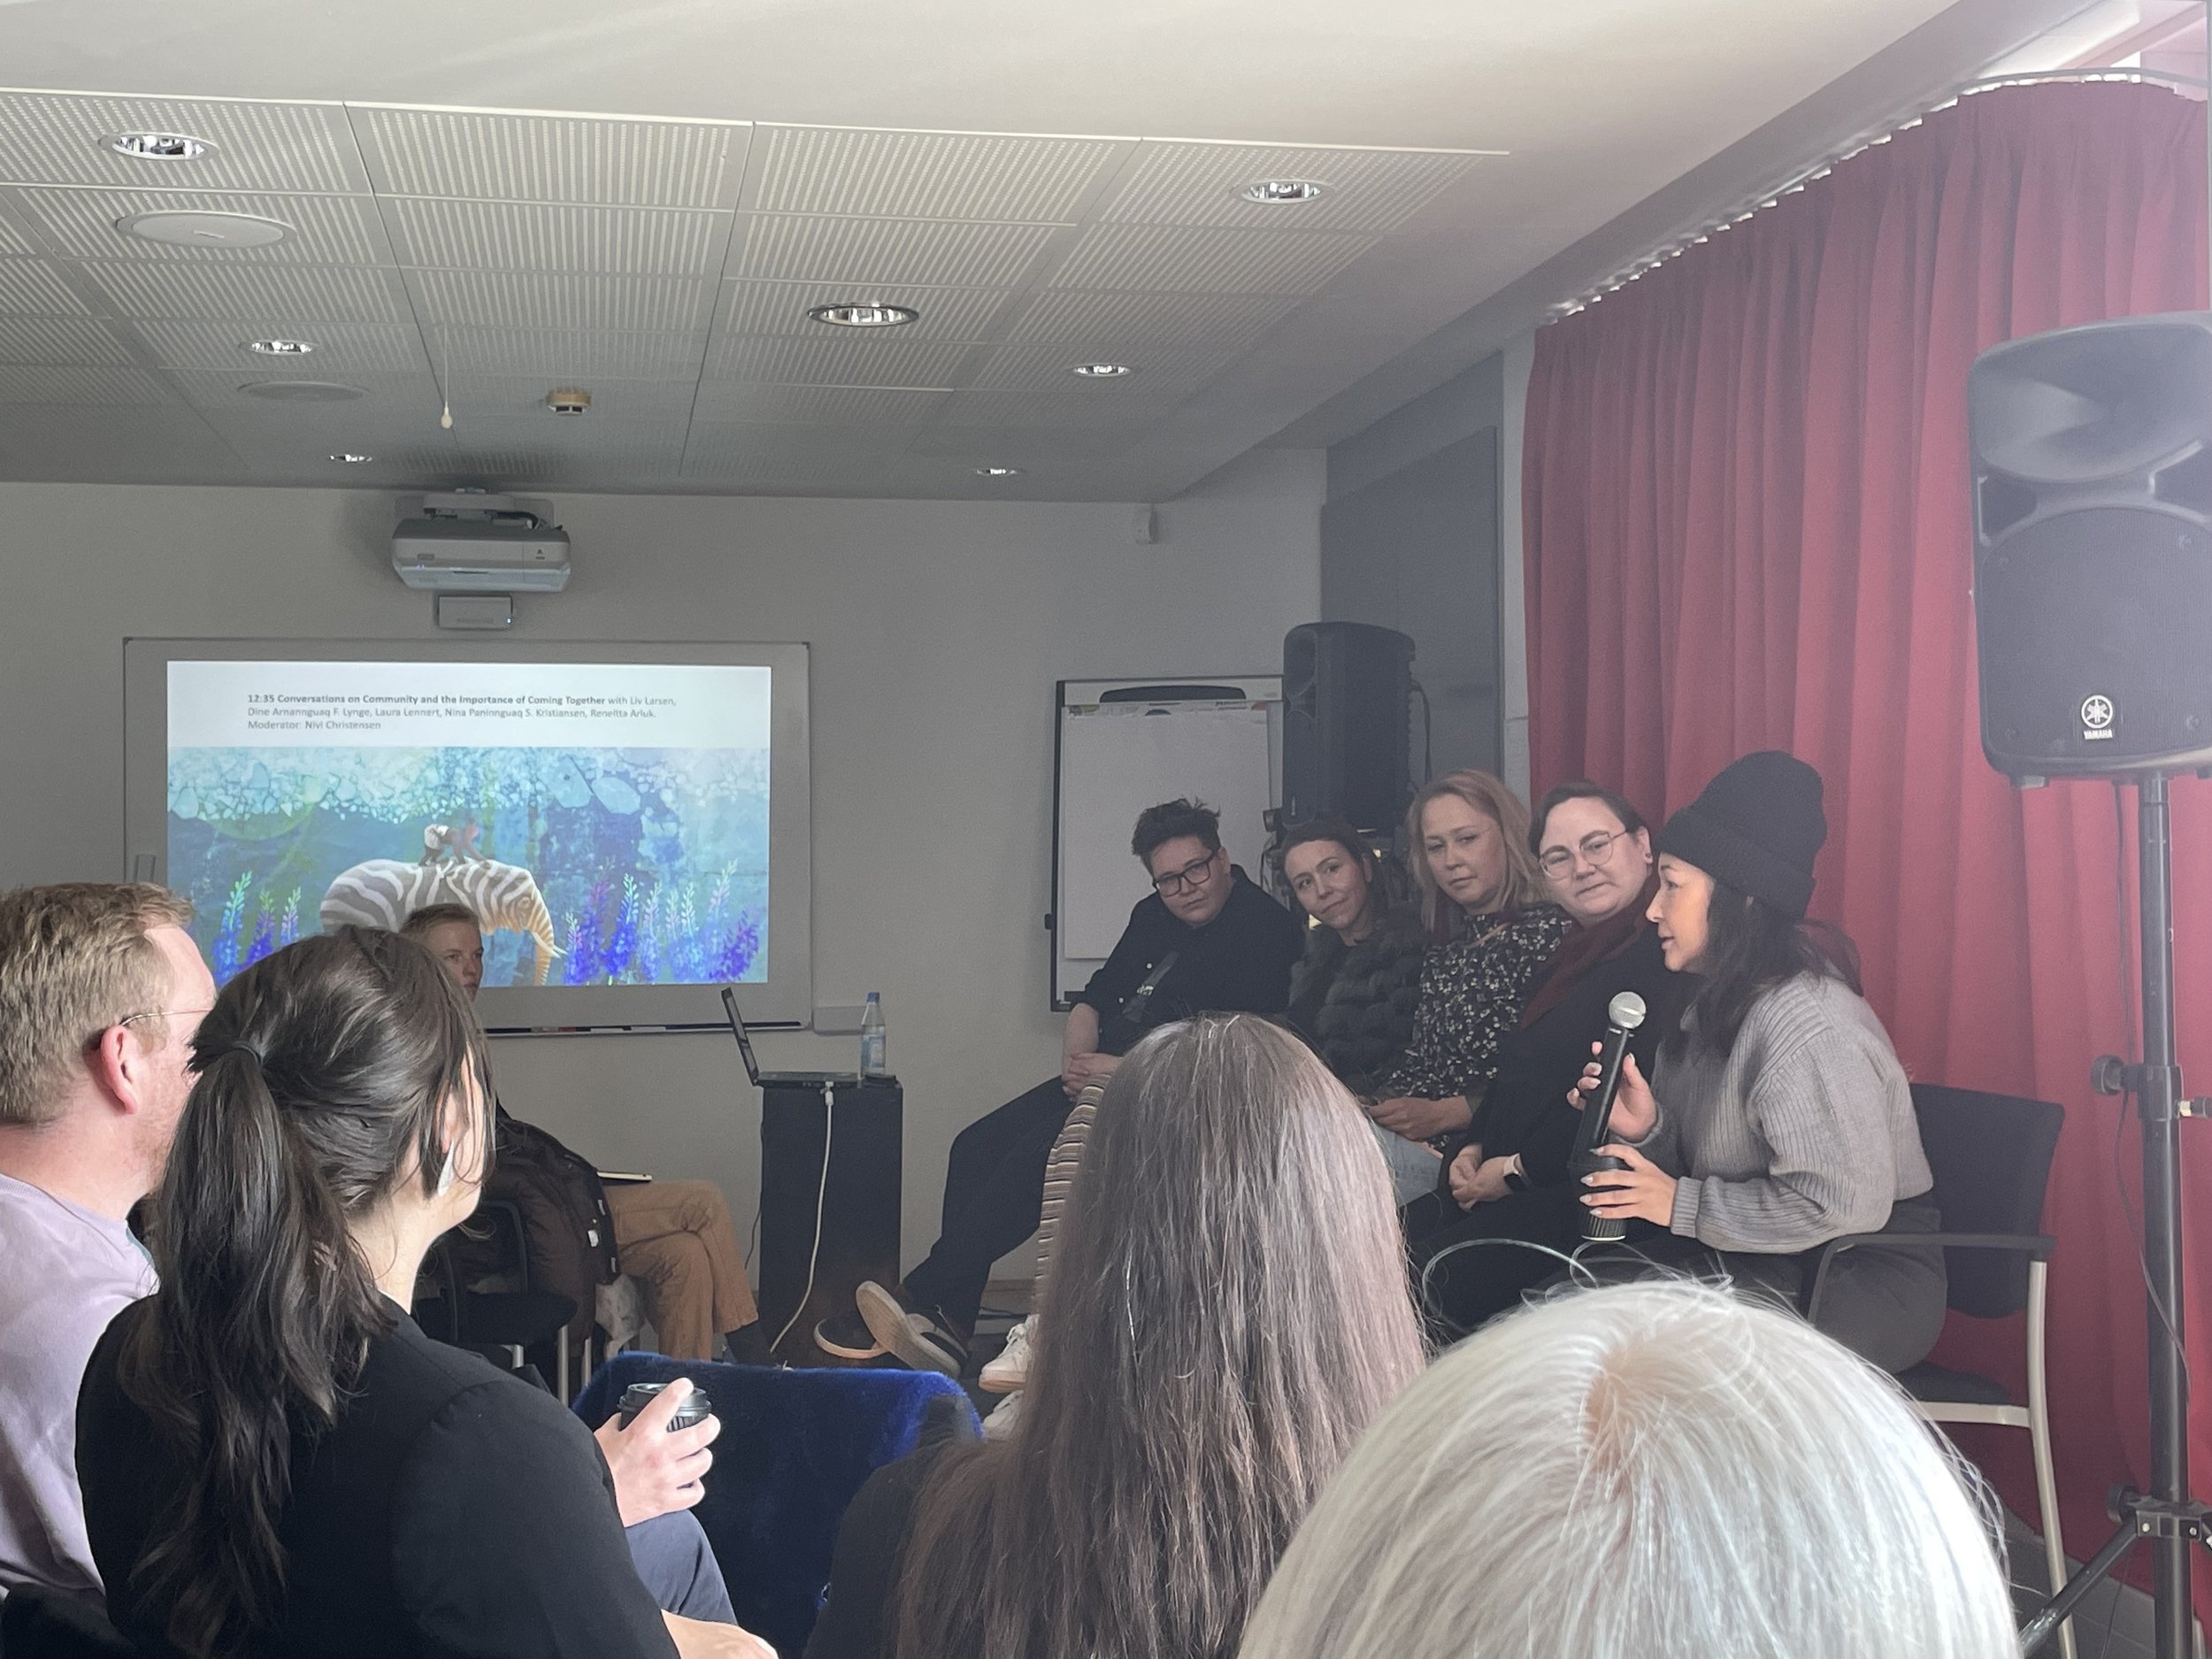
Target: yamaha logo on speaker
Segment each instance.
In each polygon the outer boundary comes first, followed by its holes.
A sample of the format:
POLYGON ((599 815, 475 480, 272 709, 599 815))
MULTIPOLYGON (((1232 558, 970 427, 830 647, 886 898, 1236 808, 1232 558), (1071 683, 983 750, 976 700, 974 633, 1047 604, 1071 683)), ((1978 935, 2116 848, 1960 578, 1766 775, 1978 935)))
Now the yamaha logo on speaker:
POLYGON ((2080 718, 2083 729, 2083 740, 2086 741, 2108 741, 2114 737, 2113 727, 2116 717, 2116 707, 2111 698, 2100 693, 2085 697, 2080 707, 2080 718))

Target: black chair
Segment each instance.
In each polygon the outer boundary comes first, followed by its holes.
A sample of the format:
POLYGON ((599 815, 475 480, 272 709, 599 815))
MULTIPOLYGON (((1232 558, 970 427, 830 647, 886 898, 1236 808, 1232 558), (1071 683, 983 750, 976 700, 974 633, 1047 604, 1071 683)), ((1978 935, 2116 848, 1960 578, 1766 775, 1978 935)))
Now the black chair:
MULTIPOLYGON (((508 1200, 483 1201, 471 1224, 488 1226, 506 1263, 498 1279, 515 1287, 495 1291, 471 1291, 462 1285, 453 1254, 442 1239, 426 1260, 424 1277, 437 1287, 437 1295, 419 1295, 414 1313, 426 1333, 447 1344, 469 1349, 518 1372, 528 1369, 527 1350, 550 1346, 555 1351, 557 1380, 553 1389, 566 1404, 571 1384, 567 1330, 578 1310, 572 1297, 532 1286, 527 1233, 519 1208, 508 1200)), ((575 1378, 579 1386, 588 1369, 575 1378)))
MULTIPOLYGON (((2048 1176, 2064 1113, 2055 1102, 1916 1083, 1911 1091, 1944 1232, 1909 1237, 1945 1247, 1948 1308, 1973 1317, 1994 1320, 2025 1311, 2026 1402, 2017 1403, 2004 1386, 1992 1379, 1924 1362, 1897 1377, 1925 1419, 1934 1423, 1972 1423, 2024 1428, 2030 1434, 2049 1579, 2054 1591, 2066 1579, 2065 1559, 2050 1440, 2046 1361, 2047 1263, 2055 1240, 2039 1231, 2048 1176)), ((1897 1243, 1899 1235, 1859 1235, 1832 1240, 1818 1252, 1806 1305, 1807 1317, 1816 1319, 1830 1264, 1838 1254, 1876 1239, 1897 1243)), ((2076 1659, 2070 1620, 2060 1629, 2064 1659, 2076 1659)))
POLYGON ((8 1659, 137 1659, 138 1650, 116 1631, 102 1613, 73 1599, 51 1594, 37 1586, 22 1586, 10 1591, 0 1603, 0 1655, 8 1659))

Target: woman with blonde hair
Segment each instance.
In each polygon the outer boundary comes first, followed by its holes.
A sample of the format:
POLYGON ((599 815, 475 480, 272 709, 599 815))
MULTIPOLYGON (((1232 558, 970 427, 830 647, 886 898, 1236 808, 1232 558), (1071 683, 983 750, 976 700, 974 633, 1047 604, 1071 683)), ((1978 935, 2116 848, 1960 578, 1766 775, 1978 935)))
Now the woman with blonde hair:
POLYGON ((1403 1061, 1377 1087, 1371 1115, 1394 1139, 1384 1146, 1402 1202, 1431 1189, 1439 1177, 1438 1147, 1467 1127, 1495 1069, 1498 1043, 1514 1026, 1546 961, 1573 927, 1569 916, 1555 903, 1528 843, 1528 810, 1502 781, 1486 772, 1463 769, 1435 778, 1417 795, 1406 819, 1411 864, 1421 893, 1424 921, 1436 944, 1425 965, 1412 1034, 1403 1061))
POLYGON ((1209 1016, 1154 1032, 1130 1051, 1107 1084, 1068 1202, 1029 1362, 1024 1418, 1009 1439, 967 1446, 940 1442, 873 1476, 846 1516, 810 1659, 864 1655, 1228 1659, 1289 1535, 1363 1430, 1418 1372, 1424 1359, 1387 1181, 1365 1122, 1323 1064, 1293 1035, 1261 1018, 1209 1016))
POLYGON ((1566 1294, 1496 1320, 1449 1353, 1404 1394, 1361 1443, 1300 1529, 1248 1630, 1241 1659, 2014 1659, 2018 1651, 2006 1579, 1993 1541, 1993 1518, 1962 1483, 1960 1465, 1886 1378, 1792 1315, 1686 1280, 1566 1294))

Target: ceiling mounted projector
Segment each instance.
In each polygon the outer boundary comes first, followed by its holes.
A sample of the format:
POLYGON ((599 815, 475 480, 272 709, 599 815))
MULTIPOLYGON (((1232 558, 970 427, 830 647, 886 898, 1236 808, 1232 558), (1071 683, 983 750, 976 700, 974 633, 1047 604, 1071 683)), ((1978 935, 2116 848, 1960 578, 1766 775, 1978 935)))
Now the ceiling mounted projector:
POLYGON ((392 537, 393 569, 408 587, 437 592, 559 592, 566 587, 571 574, 570 543, 565 532, 535 510, 550 504, 469 490, 416 497, 415 511, 398 524, 392 537))

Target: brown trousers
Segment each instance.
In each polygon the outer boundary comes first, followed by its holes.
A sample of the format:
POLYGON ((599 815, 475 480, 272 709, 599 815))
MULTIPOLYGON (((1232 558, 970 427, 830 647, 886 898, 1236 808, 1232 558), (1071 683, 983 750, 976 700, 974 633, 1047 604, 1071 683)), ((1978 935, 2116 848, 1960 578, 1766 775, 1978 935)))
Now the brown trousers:
POLYGON ((607 1186, 606 1190, 624 1271, 645 1282, 652 1321, 662 1352, 672 1357, 707 1360, 718 1357, 722 1336, 756 1322, 757 1310, 730 1213, 718 1187, 701 1180, 657 1181, 607 1186))

